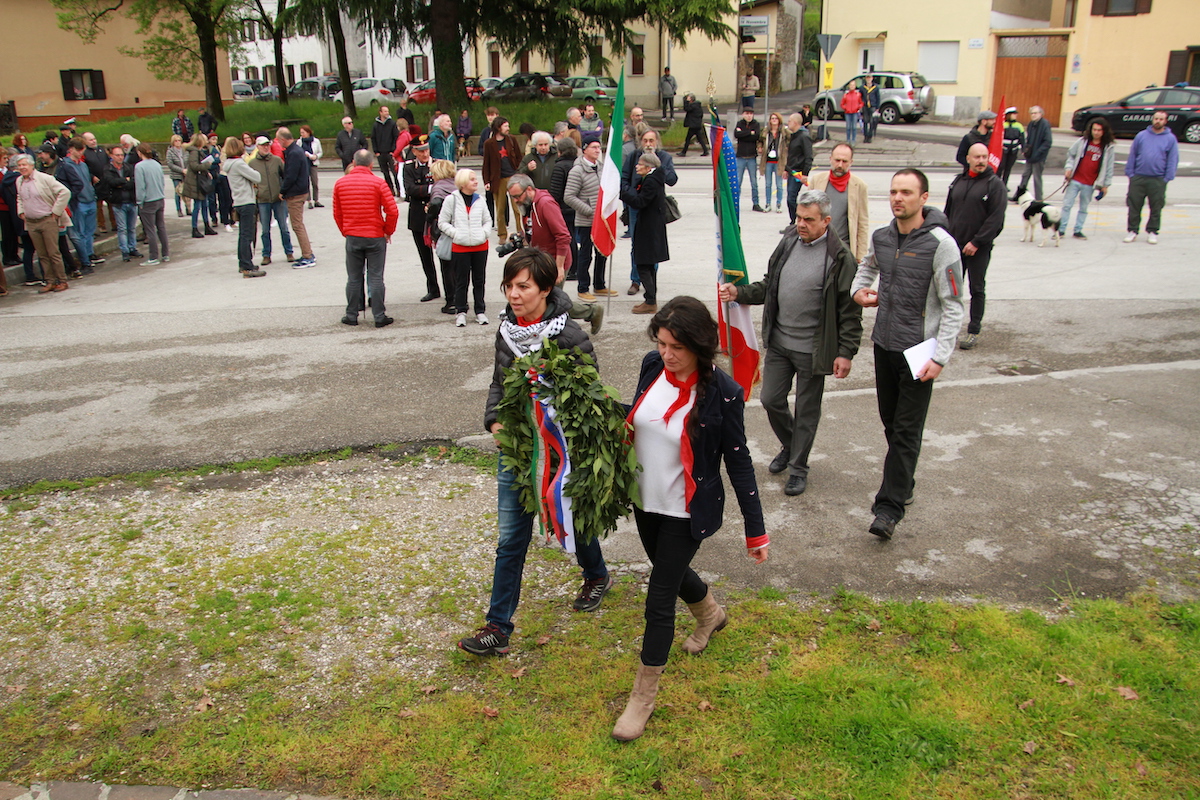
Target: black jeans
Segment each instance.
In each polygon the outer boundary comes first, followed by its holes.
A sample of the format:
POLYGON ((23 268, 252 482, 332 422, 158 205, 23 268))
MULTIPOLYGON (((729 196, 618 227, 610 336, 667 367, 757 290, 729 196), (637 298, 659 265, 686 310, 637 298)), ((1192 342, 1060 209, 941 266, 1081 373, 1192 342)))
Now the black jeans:
POLYGON ((681 152, 682 155, 686 155, 690 142, 694 139, 700 147, 702 156, 708 154, 708 138, 703 128, 690 128, 689 126, 681 152))
POLYGON ((933 381, 920 381, 913 378, 903 353, 887 351, 875 344, 874 353, 878 409, 888 445, 881 485, 871 511, 898 521, 904 517, 906 501, 913 491, 915 472, 922 443, 923 430, 933 390, 933 381))
POLYGON ((674 635, 676 597, 689 604, 701 602, 708 593, 708 587, 690 565, 701 543, 691 536, 691 519, 670 517, 643 511, 635 507, 634 513, 639 535, 646 553, 653 565, 650 576, 645 609, 646 623, 640 661, 647 666, 661 666, 666 664, 674 635))
POLYGON ((439 296, 441 294, 438 283, 437 274, 434 263, 434 257, 431 246, 424 244, 424 231, 410 231, 421 262, 427 285, 427 293, 439 296))
POLYGON ((662 117, 667 118, 674 119, 674 96, 667 97, 665 95, 662 99, 662 117))
POLYGON ((444 260, 438 259, 443 283, 445 306, 453 307, 455 295, 455 275, 453 262, 449 260, 444 260))
POLYGON ((579 243, 579 254, 575 269, 577 277, 577 289, 579 293, 587 292, 593 287, 601 290, 607 288, 605 272, 608 258, 594 248, 591 226, 585 227, 575 226, 574 231, 579 243), (591 270, 593 263, 593 252, 595 271, 593 277, 591 270))
POLYGON ((977 250, 973 256, 961 256, 964 271, 968 277, 970 296, 970 305, 969 322, 967 330, 968 334, 977 334, 981 332, 981 325, 985 310, 986 296, 986 275, 992 253, 993 245, 989 244, 977 250))
POLYGON ((254 270, 253 255, 254 241, 257 234, 258 208, 257 202, 236 207, 238 218, 238 265, 239 271, 247 271, 254 270))
POLYGON ((657 264, 638 264, 637 269, 640 283, 643 289, 645 303, 651 305, 657 305, 656 294, 656 276, 657 264))
POLYGON ((385 297, 384 270, 387 244, 384 238, 348 236, 346 240, 346 266, 348 279, 346 289, 347 305, 346 316, 357 318, 358 313, 364 309, 364 281, 369 291, 369 303, 374 318, 377 323, 385 318, 385 297))
POLYGON ((468 309, 467 295, 468 287, 473 285, 474 309, 476 314, 485 313, 486 309, 486 274, 487 250, 468 252, 455 252, 451 255, 454 266, 455 309, 457 313, 466 313, 468 309))
POLYGON ((377 153, 377 161, 380 169, 390 190, 394 195, 398 193, 398 182, 394 166, 394 160, 391 153, 377 153))

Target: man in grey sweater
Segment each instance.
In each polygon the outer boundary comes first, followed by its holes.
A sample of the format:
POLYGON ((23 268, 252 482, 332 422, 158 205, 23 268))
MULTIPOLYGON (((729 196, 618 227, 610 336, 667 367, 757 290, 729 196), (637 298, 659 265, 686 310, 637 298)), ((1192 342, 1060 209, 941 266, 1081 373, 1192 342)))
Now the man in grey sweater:
POLYGON ((869 252, 859 266, 851 290, 853 300, 861 306, 878 308, 873 333, 877 403, 888 446, 882 481, 873 506, 874 519, 868 531, 885 540, 891 539, 897 523, 902 519, 913 492, 915 471, 922 442, 923 430, 935 380, 953 352, 964 311, 962 297, 962 267, 957 243, 947 230, 948 220, 940 210, 927 206, 929 181, 922 171, 908 168, 899 170, 892 179, 889 200, 894 219, 889 225, 873 232, 869 252), (935 340, 934 355, 912 371, 904 351, 931 339, 935 340), (878 289, 871 288, 878 277, 878 289))
POLYGON ((849 291, 856 273, 856 262, 845 245, 830 228, 830 199, 824 192, 809 190, 797 197, 796 226, 783 237, 770 259, 764 280, 745 285, 723 284, 718 291, 721 301, 764 305, 763 336, 767 344, 761 400, 773 430, 782 448, 768 468, 773 475, 789 471, 784 493, 793 497, 807 490, 808 460, 820 419, 825 375, 847 378, 862 335, 862 308, 854 302, 849 291), (788 396, 794 382, 796 395, 795 412, 788 408, 788 396))

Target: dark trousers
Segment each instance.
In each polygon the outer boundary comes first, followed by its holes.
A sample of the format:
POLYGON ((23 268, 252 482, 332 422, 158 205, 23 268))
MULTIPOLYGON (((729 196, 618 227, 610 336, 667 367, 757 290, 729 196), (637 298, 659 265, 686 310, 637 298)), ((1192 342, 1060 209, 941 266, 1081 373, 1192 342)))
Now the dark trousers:
POLYGON ((12 216, 8 211, 2 211, 0 215, 0 253, 2 253, 2 264, 7 265, 18 260, 17 247, 18 237, 12 216))
POLYGON ((431 247, 424 243, 424 231, 410 231, 421 262, 427 285, 427 293, 440 296, 437 274, 434 262, 434 257, 431 247))
POLYGON ((455 268, 454 272, 455 306, 457 313, 466 313, 468 309, 467 294, 469 286, 473 286, 474 309, 476 314, 486 312, 485 293, 487 250, 468 252, 454 252, 451 257, 455 268))
POLYGON ((356 318, 359 312, 365 310, 363 302, 364 280, 369 292, 369 303, 374 318, 377 323, 385 318, 385 299, 384 270, 387 244, 384 238, 348 236, 345 243, 346 253, 346 266, 348 279, 346 289, 347 305, 346 316, 356 318))
POLYGON ((579 242, 578 249, 578 261, 574 262, 577 279, 577 289, 579 293, 588 292, 593 286, 597 289, 606 289, 606 277, 604 273, 607 265, 607 257, 594 248, 591 227, 583 227, 575 226, 574 231, 579 242), (594 254, 594 280, 591 271, 592 263, 594 254))
POLYGON ((452 261, 438 259, 441 273, 444 292, 445 306, 454 308, 455 288, 455 279, 454 266, 452 261))
POLYGON ((806 477, 809 470, 808 460, 820 420, 824 385, 824 375, 814 375, 812 354, 783 350, 768 345, 763 367, 763 381, 760 398, 772 429, 783 448, 790 450, 791 456, 788 465, 790 475, 806 477), (788 405, 788 395, 794 380, 796 399, 794 414, 788 405))
POLYGON ((681 155, 686 155, 689 146, 694 137, 701 150, 701 155, 707 155, 708 151, 708 138, 703 128, 693 128, 689 127, 681 151, 681 155))
POLYGON ((797 202, 798 196, 804 186, 802 183, 789 172, 787 178, 787 204, 789 216, 789 221, 792 225, 795 223, 797 212, 797 202))
POLYGON ((881 485, 872 508, 873 514, 886 516, 898 521, 904 517, 906 500, 912 495, 916 467, 922 443, 923 430, 933 390, 933 381, 920 381, 913 378, 903 353, 887 351, 875 344, 874 353, 878 409, 888 445, 881 485))
POLYGON ((708 593, 708 587, 690 565, 701 543, 691 536, 691 519, 669 517, 643 511, 635 506, 634 513, 639 535, 646 553, 652 564, 645 609, 646 624, 641 653, 641 663, 647 666, 661 666, 666 664, 674 635, 676 597, 689 604, 701 602, 708 593))
POLYGON ((864 106, 862 110, 862 124, 865 144, 871 142, 874 137, 877 124, 877 115, 875 110, 864 106))
POLYGON ((147 242, 150 258, 152 260, 170 256, 166 225, 164 215, 164 199, 144 202, 139 206, 139 215, 147 238, 147 242))
POLYGON ((673 120, 675 111, 674 106, 674 96, 666 97, 665 95, 662 99, 662 116, 664 119, 669 118, 673 120))
POLYGON ((69 274, 79 271, 80 267, 79 262, 71 255, 70 248, 70 242, 68 234, 64 232, 58 235, 58 248, 62 261, 64 270, 69 274))
POLYGON ((256 203, 237 206, 238 222, 238 263, 239 271, 247 271, 255 269, 253 262, 253 256, 254 240, 257 234, 258 207, 256 203))
POLYGON ((644 302, 650 305, 656 305, 656 276, 657 264, 638 264, 637 269, 640 283, 643 288, 644 296, 644 302))
POLYGON ((1033 188, 1032 187, 1033 196, 1036 201, 1043 201, 1043 173, 1045 165, 1044 161, 1033 162, 1027 159, 1025 168, 1016 193, 1023 193, 1032 178, 1033 188))
POLYGON ((1136 175, 1129 179, 1127 198, 1127 231, 1137 233, 1140 229, 1142 206, 1145 201, 1149 199, 1149 215, 1145 226, 1146 231, 1157 234, 1160 228, 1161 212, 1165 204, 1167 182, 1160 178, 1136 175))
POLYGON ((382 172, 388 186, 394 195, 399 191, 397 178, 395 170, 394 159, 391 153, 377 153, 377 160, 379 167, 382 172))
POLYGON ((28 282, 42 279, 34 268, 34 256, 36 251, 33 241, 27 232, 20 233, 20 241, 22 248, 22 266, 24 271, 25 281, 28 282))
POLYGON ((985 310, 986 296, 986 274, 992 254, 993 246, 989 244, 977 250, 975 254, 971 256, 962 255, 961 258, 964 272, 968 277, 970 296, 970 305, 969 322, 967 332, 971 334, 977 334, 981 332, 981 325, 985 310))
POLYGON ((233 208, 233 201, 228 179, 226 175, 220 175, 216 181, 216 190, 215 194, 217 199, 220 221, 224 225, 232 225, 232 219, 231 213, 233 208))
POLYGON ((1019 154, 1019 149, 1004 149, 1002 156, 1002 160, 1000 176, 1005 185, 1006 189, 1010 174, 1019 154))

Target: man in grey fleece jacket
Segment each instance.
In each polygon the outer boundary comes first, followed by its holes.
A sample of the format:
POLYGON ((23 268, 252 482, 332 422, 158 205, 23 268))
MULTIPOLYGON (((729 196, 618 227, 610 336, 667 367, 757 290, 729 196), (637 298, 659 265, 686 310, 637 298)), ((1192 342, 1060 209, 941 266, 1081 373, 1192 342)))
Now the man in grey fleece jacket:
POLYGON ((882 482, 872 509, 874 519, 868 530, 883 539, 890 539, 912 496, 914 477, 933 385, 953 351, 964 312, 962 297, 962 266, 957 241, 947 232, 948 218, 938 209, 926 206, 929 188, 928 179, 919 169, 901 169, 892 178, 889 203, 895 220, 872 234, 869 252, 860 264, 850 291, 858 305, 878 308, 873 333, 877 402, 888 445, 882 482), (937 340, 933 357, 912 374, 903 351, 930 338, 937 340), (870 288, 878 277, 878 290, 870 288))

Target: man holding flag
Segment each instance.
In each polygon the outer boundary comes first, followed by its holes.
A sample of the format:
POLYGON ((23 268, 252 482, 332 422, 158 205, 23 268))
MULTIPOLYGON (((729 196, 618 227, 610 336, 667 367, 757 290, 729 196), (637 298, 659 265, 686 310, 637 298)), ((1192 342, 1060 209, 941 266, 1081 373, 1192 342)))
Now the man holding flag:
POLYGON ((850 291, 857 269, 856 261, 838 235, 831 230, 831 202, 825 192, 807 190, 798 197, 795 227, 785 234, 769 260, 764 279, 739 286, 727 282, 719 288, 719 300, 744 305, 765 305, 762 328, 767 344, 761 400, 781 449, 768 468, 773 475, 788 471, 785 495, 801 495, 807 487, 808 459, 820 419, 825 376, 848 377, 862 334, 862 308, 853 299, 850 291), (788 395, 794 380, 796 397, 794 414, 788 407, 788 395))
POLYGON ((966 337, 959 341, 960 349, 969 350, 976 346, 981 330, 981 324, 984 314, 986 273, 991 257, 994 240, 1003 229, 1007 192, 1003 182, 989 162, 992 156, 987 145, 981 142, 970 145, 967 154, 967 170, 954 178, 950 186, 944 211, 949 221, 948 230, 961 249, 963 270, 968 276, 970 288, 970 317, 966 337))

